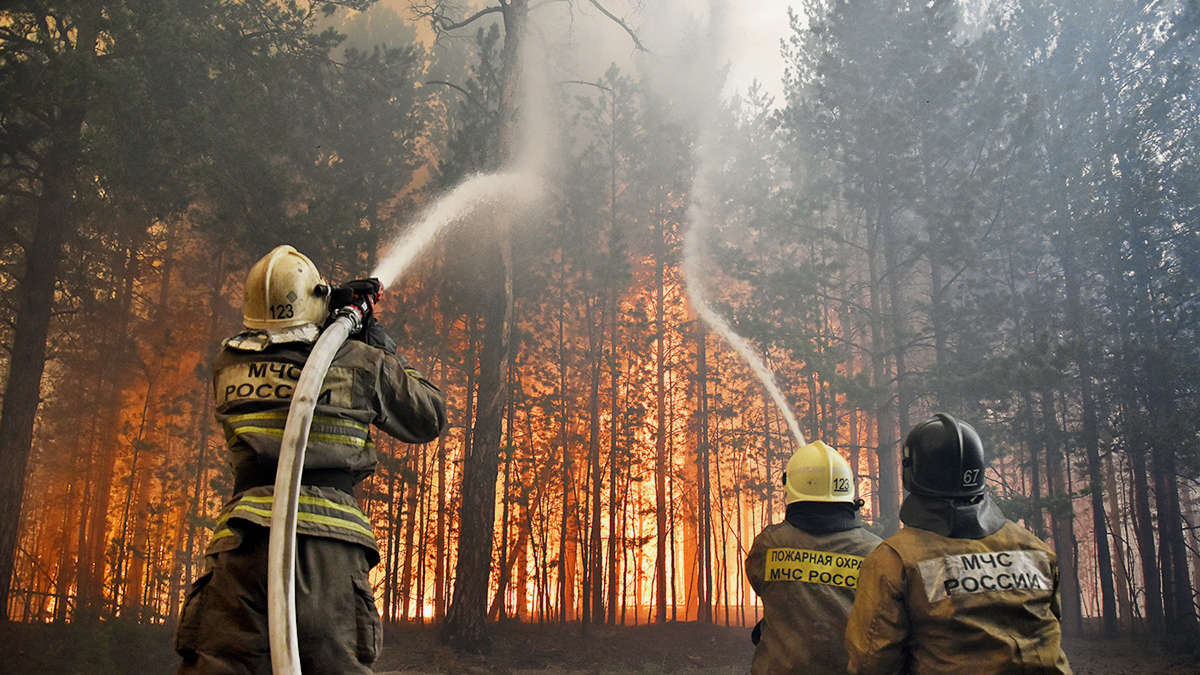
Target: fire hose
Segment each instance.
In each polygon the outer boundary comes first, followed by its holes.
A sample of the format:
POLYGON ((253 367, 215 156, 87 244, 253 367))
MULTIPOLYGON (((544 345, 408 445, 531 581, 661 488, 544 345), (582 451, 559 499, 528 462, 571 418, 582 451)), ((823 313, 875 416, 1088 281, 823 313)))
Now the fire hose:
POLYGON ((356 295, 351 302, 335 310, 332 323, 326 327, 315 344, 302 370, 292 399, 283 434, 275 481, 268 552, 268 629, 273 675, 301 675, 296 624, 295 589, 296 531, 301 478, 309 431, 322 385, 334 357, 347 338, 363 328, 366 318, 370 315, 372 298, 356 295))

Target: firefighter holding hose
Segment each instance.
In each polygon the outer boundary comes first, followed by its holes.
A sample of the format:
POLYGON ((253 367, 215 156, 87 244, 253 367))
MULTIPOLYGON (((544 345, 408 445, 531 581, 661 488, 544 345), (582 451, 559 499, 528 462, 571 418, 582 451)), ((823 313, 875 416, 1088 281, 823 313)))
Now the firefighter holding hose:
POLYGON ((835 450, 818 440, 799 448, 789 460, 783 479, 787 502, 785 522, 769 525, 756 537, 745 561, 745 573, 764 605, 764 617, 752 634, 756 647, 751 667, 751 675, 819 675, 845 673, 848 659, 841 643, 863 559, 881 540, 863 527, 856 514, 863 503, 855 497, 855 478, 847 461, 835 450))
POLYGON ((217 420, 225 432, 234 481, 233 496, 220 513, 206 553, 206 567, 186 598, 174 646, 182 658, 180 675, 223 674, 265 675, 272 672, 267 619, 268 546, 276 471, 291 398, 305 362, 331 310, 354 301, 367 312, 362 329, 339 347, 323 383, 309 431, 297 515, 296 570, 296 625, 302 670, 307 675, 327 673, 370 673, 382 641, 381 622, 367 573, 380 559, 371 523, 354 498, 354 486, 373 473, 377 462, 370 431, 371 425, 406 443, 425 443, 439 436, 447 421, 444 398, 438 389, 412 368, 370 312, 381 288, 377 280, 358 280, 339 287, 326 284, 310 259, 289 246, 279 246, 251 267, 244 289, 244 331, 226 340, 212 367, 217 420))
POLYGON ((1006 519, 987 492, 984 479, 986 464, 982 442, 974 427, 942 412, 912 427, 903 446, 903 484, 908 493, 899 513, 905 527, 881 544, 864 562, 846 633, 846 646, 853 675, 1002 675, 1070 675, 1071 671, 1061 645, 1058 565, 1053 550, 1027 530, 1006 519))

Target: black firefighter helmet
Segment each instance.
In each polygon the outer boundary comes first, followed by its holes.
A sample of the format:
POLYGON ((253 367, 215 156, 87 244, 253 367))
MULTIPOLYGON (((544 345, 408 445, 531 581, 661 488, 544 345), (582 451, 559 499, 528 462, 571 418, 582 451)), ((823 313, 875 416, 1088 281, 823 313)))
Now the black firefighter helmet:
POLYGON ((976 496, 985 493, 984 472, 986 468, 982 443, 976 430, 970 425, 944 413, 938 413, 914 426, 907 435, 903 450, 903 487, 914 494, 946 498, 960 498, 976 496))

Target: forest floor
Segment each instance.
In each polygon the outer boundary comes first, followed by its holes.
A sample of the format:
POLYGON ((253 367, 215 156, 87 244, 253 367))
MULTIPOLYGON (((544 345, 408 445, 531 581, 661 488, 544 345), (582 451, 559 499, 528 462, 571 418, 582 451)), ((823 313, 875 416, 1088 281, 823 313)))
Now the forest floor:
MULTIPOLYGON (((753 651, 748 629, 687 623, 615 628, 591 627, 585 636, 578 625, 548 625, 505 623, 492 626, 494 645, 489 655, 458 655, 440 643, 434 627, 405 625, 389 626, 385 632, 385 648, 375 668, 378 675, 746 675, 753 651)), ((175 672, 178 662, 171 648, 171 631, 168 627, 109 622, 91 626, 0 623, 0 673, 7 675, 163 675, 175 672)), ((1067 639, 1065 647, 1075 675, 1194 675, 1200 671, 1200 655, 1157 654, 1144 636, 1105 640, 1090 638, 1067 639)))

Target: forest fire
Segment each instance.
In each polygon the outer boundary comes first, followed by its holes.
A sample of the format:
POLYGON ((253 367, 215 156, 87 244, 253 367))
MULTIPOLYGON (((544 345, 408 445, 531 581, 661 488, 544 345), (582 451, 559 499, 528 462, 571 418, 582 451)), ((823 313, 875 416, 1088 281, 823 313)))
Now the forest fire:
MULTIPOLYGON (((187 15, 111 2, 96 10, 0 9, 0 288, 0 378, 0 609, 9 622, 175 626, 235 482, 210 371, 226 339, 242 330, 243 280, 254 261, 283 242, 304 251, 331 282, 377 276, 388 290, 373 311, 413 369, 442 391, 450 425, 434 441, 412 444, 374 433, 375 472, 352 487, 381 557, 367 577, 385 625, 433 623, 469 651, 501 620, 617 627, 685 621, 751 629, 765 613, 745 566, 755 535, 786 518, 786 461, 809 441, 821 440, 847 461, 858 518, 881 538, 901 530, 906 432, 940 410, 972 424, 988 453, 980 475, 998 510, 1045 542, 1055 561, 1063 630, 1072 636, 1131 634, 1172 648, 1200 644, 1200 462, 1197 458, 1197 184, 1193 65, 1199 52, 1196 7, 1127 8, 1117 1, 1063 6, 1053 18, 1030 2, 1002 11, 987 3, 800 3, 779 43, 780 90, 724 78, 739 36, 718 34, 735 5, 484 2, 480 14, 458 15, 449 2, 224 2, 187 15), (526 63, 518 47, 546 49, 526 63)), ((1022 580, 1048 578, 1039 555, 1020 556, 1022 580)))

